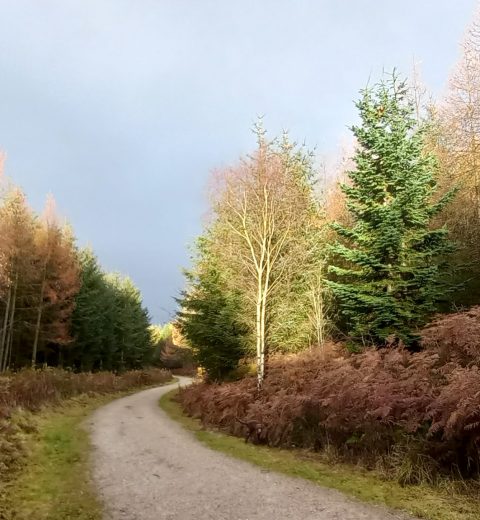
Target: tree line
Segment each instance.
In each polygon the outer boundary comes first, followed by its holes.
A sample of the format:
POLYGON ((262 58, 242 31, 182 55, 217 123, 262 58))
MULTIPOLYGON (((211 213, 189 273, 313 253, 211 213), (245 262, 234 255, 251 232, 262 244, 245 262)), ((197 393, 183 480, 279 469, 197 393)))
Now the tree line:
POLYGON ((23 192, 4 177, 0 177, 0 372, 27 366, 50 365, 71 367, 77 370, 119 370, 142 367, 151 357, 150 319, 147 310, 143 307, 141 294, 130 279, 117 274, 104 272, 91 249, 78 250, 71 226, 62 223, 56 213, 54 199, 49 197, 42 214, 38 215, 29 207, 23 192))
POLYGON ((187 286, 179 299, 178 325, 212 380, 222 379, 238 366, 239 360, 256 358, 258 387, 262 387, 268 354, 279 352, 288 353, 325 344, 326 338, 344 339, 353 351, 371 345, 380 347, 403 345, 412 350, 420 349, 418 330, 439 310, 480 303, 480 26, 475 20, 464 43, 463 54, 453 74, 447 98, 434 102, 416 80, 409 84, 395 72, 384 75, 381 81, 362 90, 356 105, 361 123, 352 127, 354 151, 340 180, 329 186, 323 185, 311 151, 292 142, 287 133, 269 141, 261 124, 256 126, 257 149, 234 166, 215 173, 210 221, 195 245, 191 268, 186 273, 187 286))

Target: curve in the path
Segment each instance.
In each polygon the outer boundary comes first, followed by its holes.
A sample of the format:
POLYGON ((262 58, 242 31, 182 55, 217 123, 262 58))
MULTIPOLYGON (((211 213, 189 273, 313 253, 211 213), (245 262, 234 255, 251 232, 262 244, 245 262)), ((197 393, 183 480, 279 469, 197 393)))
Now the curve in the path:
MULTIPOLYGON (((315 485, 306 481, 263 470, 257 467, 209 449, 197 441, 192 434, 170 419, 158 406, 159 398, 178 384, 150 389, 112 402, 96 411, 91 420, 91 432, 94 449, 93 454, 94 481, 105 504, 105 520, 251 520, 392 520, 406 517, 379 507, 362 504, 338 492, 315 485)), ((189 381, 185 378, 180 378, 183 385, 189 381)))

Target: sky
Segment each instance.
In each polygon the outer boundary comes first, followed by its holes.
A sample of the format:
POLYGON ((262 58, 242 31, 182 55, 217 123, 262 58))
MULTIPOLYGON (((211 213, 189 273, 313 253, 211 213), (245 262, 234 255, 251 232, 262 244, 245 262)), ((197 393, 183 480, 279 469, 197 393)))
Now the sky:
POLYGON ((48 193, 54 194, 59 212, 73 224, 80 245, 92 245, 105 269, 127 273, 141 290, 154 322, 168 322, 175 310, 174 298, 184 286, 181 269, 189 264, 189 247, 202 229, 208 208, 206 191, 211 170, 233 163, 256 146, 251 127, 260 114, 271 137, 287 128, 293 138, 328 156, 348 137, 348 127, 357 119, 353 102, 366 84, 395 67, 405 75, 411 74, 413 59, 419 63, 423 80, 436 95, 443 93, 451 70, 460 53, 459 44, 476 5, 476 0, 35 0, 0 0, 0 149, 6 153, 5 173, 24 189, 33 208, 40 210, 48 193))

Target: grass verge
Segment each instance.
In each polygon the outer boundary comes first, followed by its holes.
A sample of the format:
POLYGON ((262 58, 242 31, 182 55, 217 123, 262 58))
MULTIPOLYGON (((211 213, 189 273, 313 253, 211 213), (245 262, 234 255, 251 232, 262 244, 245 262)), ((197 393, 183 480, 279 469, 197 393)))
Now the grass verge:
MULTIPOLYGON (((102 520, 102 507, 95 493, 90 477, 90 463, 89 456, 91 447, 88 433, 81 424, 98 407, 117 398, 142 390, 138 388, 131 391, 98 396, 82 396, 67 400, 62 404, 53 408, 48 408, 37 414, 32 414, 28 419, 35 433, 26 434, 23 439, 28 455, 26 463, 13 480, 6 484, 2 494, 4 499, 0 511, 0 520, 102 520)), ((175 382, 174 378, 165 385, 175 382)))
POLYGON ((159 403, 161 408, 172 418, 194 433, 195 437, 210 448, 270 470, 306 479, 323 486, 336 489, 363 501, 382 505, 407 512, 418 517, 430 520, 479 520, 480 499, 453 493, 451 489, 435 488, 423 485, 402 487, 397 482, 384 480, 373 471, 367 471, 355 466, 343 464, 329 464, 321 460, 319 456, 302 450, 287 450, 246 444, 242 439, 214 431, 205 430, 199 420, 186 416, 180 405, 175 399, 178 390, 176 389, 162 396, 159 403))

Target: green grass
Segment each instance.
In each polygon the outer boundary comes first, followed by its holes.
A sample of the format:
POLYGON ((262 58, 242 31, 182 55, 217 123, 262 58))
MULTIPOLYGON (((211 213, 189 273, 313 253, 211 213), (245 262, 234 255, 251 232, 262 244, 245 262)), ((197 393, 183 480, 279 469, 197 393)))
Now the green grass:
POLYGON ((32 418, 38 433, 28 435, 25 439, 28 456, 27 464, 6 488, 7 518, 22 520, 32 519, 39 520, 100 520, 102 515, 101 506, 94 493, 89 477, 89 464, 88 457, 90 446, 88 435, 81 425, 87 416, 97 407, 116 397, 114 395, 100 397, 86 397, 70 400, 65 405, 40 413, 32 418))
POLYGON ((343 464, 329 464, 321 460, 319 456, 302 450, 287 450, 247 444, 241 439, 217 432, 205 430, 199 420, 186 416, 178 402, 173 399, 179 390, 174 390, 162 396, 159 403, 161 408, 172 418, 194 433, 195 437, 210 448, 257 465, 265 469, 303 478, 323 486, 334 488, 363 501, 405 511, 418 517, 433 520, 478 520, 480 516, 480 497, 477 501, 472 497, 454 493, 450 490, 425 486, 400 486, 397 482, 382 479, 380 475, 372 471, 367 471, 355 466, 343 464))
MULTIPOLYGON (((83 396, 66 401, 63 405, 47 409, 37 414, 32 414, 29 420, 36 433, 29 433, 24 436, 28 457, 27 462, 11 482, 6 485, 3 496, 5 503, 0 509, 0 520, 102 520, 102 507, 95 493, 90 477, 90 462, 89 457, 91 446, 88 433, 82 424, 85 420, 97 407, 115 399, 143 389, 138 387, 132 391, 93 397, 83 396)), ((172 384, 173 379, 166 384, 172 384)))

